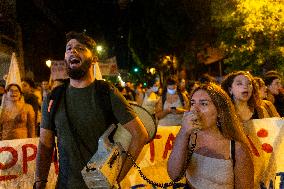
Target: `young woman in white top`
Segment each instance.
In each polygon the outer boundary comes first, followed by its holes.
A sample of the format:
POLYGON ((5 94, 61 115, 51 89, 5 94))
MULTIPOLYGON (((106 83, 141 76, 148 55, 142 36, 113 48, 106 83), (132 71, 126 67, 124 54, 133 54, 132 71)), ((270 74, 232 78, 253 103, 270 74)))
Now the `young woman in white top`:
POLYGON ((151 115, 155 115, 155 107, 158 102, 159 98, 158 93, 157 95, 160 86, 160 82, 159 81, 155 79, 156 80, 152 80, 147 84, 150 86, 145 93, 144 99, 142 105, 151 115))
POLYGON ((188 99, 185 95, 181 93, 177 86, 178 83, 176 79, 172 78, 168 78, 166 83, 166 87, 163 91, 163 93, 156 106, 156 117, 159 119, 158 124, 160 126, 177 126, 181 124, 181 122, 183 114, 188 107, 188 99))
POLYGON ((252 160, 248 149, 245 135, 235 111, 232 103, 228 95, 217 85, 210 83, 209 84, 201 85, 194 89, 191 96, 191 104, 190 113, 185 113, 180 131, 177 135, 174 144, 173 149, 168 162, 168 170, 169 176, 173 179, 179 177, 186 169, 186 177, 191 188, 202 189, 249 189, 253 188, 254 178, 254 172, 252 160), (196 146, 192 155, 190 156, 189 148, 196 137, 196 146), (188 165, 186 160, 188 156, 191 157, 188 165), (199 127, 199 132, 196 131, 199 127))

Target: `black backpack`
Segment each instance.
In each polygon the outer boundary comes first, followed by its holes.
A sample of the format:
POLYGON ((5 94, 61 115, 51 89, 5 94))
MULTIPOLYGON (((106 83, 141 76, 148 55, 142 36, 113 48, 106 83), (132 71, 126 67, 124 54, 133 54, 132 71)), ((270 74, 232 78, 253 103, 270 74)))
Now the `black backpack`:
MULTIPOLYGON (((113 85, 105 81, 101 80, 95 80, 95 90, 96 90, 95 94, 95 98, 100 100, 96 101, 99 102, 99 107, 102 109, 104 118, 107 122, 107 125, 111 125, 113 123, 117 124, 118 122, 113 113, 111 104, 110 95, 110 91, 114 89, 113 85)), ((53 131, 56 131, 55 121, 54 123, 55 114, 59 106, 61 100, 70 82, 69 79, 68 80, 64 80, 62 85, 60 85, 53 89, 49 97, 48 102, 49 103, 50 103, 52 99, 52 105, 49 111, 50 121, 51 126, 53 131)))

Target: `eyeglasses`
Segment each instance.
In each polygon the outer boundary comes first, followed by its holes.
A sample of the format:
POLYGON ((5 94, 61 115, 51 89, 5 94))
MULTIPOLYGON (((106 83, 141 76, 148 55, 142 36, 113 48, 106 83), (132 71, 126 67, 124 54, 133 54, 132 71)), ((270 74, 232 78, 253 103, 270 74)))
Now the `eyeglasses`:
POLYGON ((13 93, 20 93, 20 91, 19 90, 15 90, 12 89, 8 90, 8 92, 13 93))

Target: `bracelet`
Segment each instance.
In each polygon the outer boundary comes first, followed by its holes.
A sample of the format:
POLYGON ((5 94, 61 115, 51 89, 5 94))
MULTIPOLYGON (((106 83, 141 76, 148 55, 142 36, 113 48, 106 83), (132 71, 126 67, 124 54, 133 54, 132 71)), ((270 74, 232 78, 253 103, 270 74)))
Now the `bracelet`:
POLYGON ((49 181, 45 180, 37 180, 39 181, 35 181, 33 185, 33 189, 36 189, 36 183, 47 183, 49 181))

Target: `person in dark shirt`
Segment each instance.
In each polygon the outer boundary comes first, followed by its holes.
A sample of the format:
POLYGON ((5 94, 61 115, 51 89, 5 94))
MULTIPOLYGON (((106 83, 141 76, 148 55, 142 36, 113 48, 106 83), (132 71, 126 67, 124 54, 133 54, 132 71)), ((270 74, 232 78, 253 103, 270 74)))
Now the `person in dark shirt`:
MULTIPOLYGON (((97 81, 94 76, 94 67, 97 62, 97 57, 94 50, 96 45, 94 40, 88 36, 81 33, 71 32, 66 35, 67 41, 65 55, 65 59, 68 69, 68 74, 70 78, 70 82, 66 88, 66 92, 59 104, 56 112, 54 116, 55 129, 51 126, 48 112, 50 105, 47 100, 43 103, 41 129, 36 164, 35 184, 34 185, 36 189, 44 188, 47 181, 53 150, 55 143, 55 132, 56 130, 59 155, 59 174, 56 188, 79 189, 88 189, 82 178, 81 171, 86 164, 83 163, 82 156, 86 160, 90 160, 93 155, 97 150, 98 146, 98 139, 109 127, 107 118, 103 115, 103 111, 100 105, 94 94, 98 93, 95 87, 97 81), (86 139, 85 143, 87 144, 92 152, 92 154, 84 148, 78 149, 76 139, 72 133, 71 124, 76 130, 81 139, 86 139)), ((109 92, 110 101, 113 114, 117 120, 132 136, 128 151, 136 160, 148 137, 147 132, 139 118, 137 117, 128 103, 115 87, 112 87, 109 92)), ((127 159, 124 163, 117 182, 122 180, 132 165, 131 160, 127 159)))
POLYGON ((40 111, 41 107, 40 106, 38 97, 33 93, 33 89, 35 88, 35 84, 33 80, 29 78, 24 78, 22 81, 22 90, 25 103, 30 104, 32 106, 35 113, 35 118, 36 132, 37 136, 39 136, 39 127, 40 117, 39 119, 40 111))

